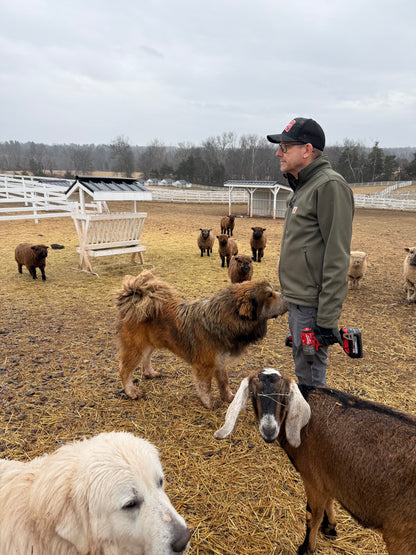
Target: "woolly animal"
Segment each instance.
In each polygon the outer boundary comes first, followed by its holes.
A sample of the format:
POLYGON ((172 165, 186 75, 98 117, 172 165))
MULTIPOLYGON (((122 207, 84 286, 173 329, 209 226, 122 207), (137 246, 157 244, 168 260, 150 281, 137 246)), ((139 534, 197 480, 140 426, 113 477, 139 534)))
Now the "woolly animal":
POLYGON ((247 255, 241 254, 237 254, 232 257, 229 264, 228 273, 231 283, 239 283, 245 281, 251 280, 253 273, 253 266, 251 258, 247 255))
POLYGON ((368 254, 364 252, 360 251, 352 251, 350 254, 350 262, 348 271, 347 275, 348 281, 348 289, 359 289, 361 286, 361 281, 365 275, 367 270, 367 262, 368 254))
POLYGON ((18 265, 18 270, 22 275, 22 266, 25 265, 33 279, 37 279, 36 268, 40 269, 42 277, 42 280, 46 280, 45 269, 48 246, 42 245, 32 245, 28 243, 20 243, 15 250, 15 259, 18 265))

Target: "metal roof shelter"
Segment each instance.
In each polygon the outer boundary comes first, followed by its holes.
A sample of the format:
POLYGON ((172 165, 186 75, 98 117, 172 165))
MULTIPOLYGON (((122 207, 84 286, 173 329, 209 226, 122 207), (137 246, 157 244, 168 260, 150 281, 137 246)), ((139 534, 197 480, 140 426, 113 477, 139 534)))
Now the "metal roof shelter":
POLYGON ((72 216, 79 239, 80 244, 76 251, 80 254, 78 269, 97 275, 92 268, 90 257, 100 257, 110 255, 131 253, 133 263, 138 252, 142 264, 144 263, 143 252, 147 249, 141 242, 141 234, 147 213, 136 211, 136 200, 152 200, 152 193, 147 190, 142 181, 130 178, 122 178, 87 176, 76 176, 74 183, 68 188, 65 194, 67 198, 78 191, 79 197, 79 205, 75 204, 72 216), (127 201, 132 200, 134 204, 134 212, 118 212, 110 213, 105 202, 110 201, 127 201), (92 197, 93 202, 92 206, 85 203, 84 194, 92 197))
POLYGON ((248 194, 248 214, 251 218, 253 215, 262 216, 272 216, 274 220, 277 217, 285 218, 286 206, 286 202, 289 195, 292 191, 289 186, 282 185, 275 181, 260 181, 238 180, 230 180, 224 183, 224 186, 229 188, 229 212, 231 215, 231 193, 235 188, 240 189, 244 189, 248 194))
POLYGON ((76 176, 75 180, 65 193, 68 199, 74 193, 79 192, 80 209, 81 213, 85 211, 85 203, 84 194, 88 195, 96 202, 117 201, 126 201, 130 200, 134 202, 134 212, 136 212, 136 201, 152 200, 152 193, 144 186, 143 181, 132 178, 99 177, 95 176, 76 176))

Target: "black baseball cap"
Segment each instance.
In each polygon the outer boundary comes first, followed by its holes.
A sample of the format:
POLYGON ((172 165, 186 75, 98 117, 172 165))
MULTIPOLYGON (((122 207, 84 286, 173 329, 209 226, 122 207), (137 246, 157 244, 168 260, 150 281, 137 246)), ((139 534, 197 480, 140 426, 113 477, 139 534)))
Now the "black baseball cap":
POLYGON ((325 146, 325 135, 323 130, 319 124, 315 120, 301 117, 298 117, 291 120, 287 126, 284 129, 281 134, 267 135, 267 139, 272 143, 291 142, 303 143, 304 144, 311 143, 313 147, 323 151, 325 146))

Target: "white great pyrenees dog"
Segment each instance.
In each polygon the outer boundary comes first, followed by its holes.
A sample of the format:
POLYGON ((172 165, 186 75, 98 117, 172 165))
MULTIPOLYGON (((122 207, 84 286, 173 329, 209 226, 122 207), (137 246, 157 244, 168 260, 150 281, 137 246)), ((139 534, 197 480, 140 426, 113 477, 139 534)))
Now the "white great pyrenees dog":
POLYGON ((176 512, 164 491, 163 473, 157 450, 152 444, 129 433, 123 432, 112 432, 62 446, 53 453, 38 457, 27 463, 0 459, 0 554, 9 555, 170 555, 184 552, 188 546, 191 534, 183 518, 176 512))

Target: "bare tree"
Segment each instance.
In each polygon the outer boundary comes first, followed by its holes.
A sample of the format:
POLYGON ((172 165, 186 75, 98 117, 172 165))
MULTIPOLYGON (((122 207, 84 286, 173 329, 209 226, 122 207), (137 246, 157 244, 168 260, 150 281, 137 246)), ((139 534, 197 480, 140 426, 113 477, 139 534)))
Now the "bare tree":
POLYGON ((123 174, 127 177, 131 177, 133 173, 134 169, 134 158, 133 153, 127 138, 126 138, 121 135, 116 138, 110 145, 111 153, 111 163, 112 171, 117 172, 115 173, 123 174))
POLYGON ((156 177, 161 177, 161 167, 166 164, 165 160, 167 155, 166 152, 167 150, 164 144, 158 141, 158 139, 154 139, 147 147, 140 156, 138 162, 138 167, 145 178, 156 177))

